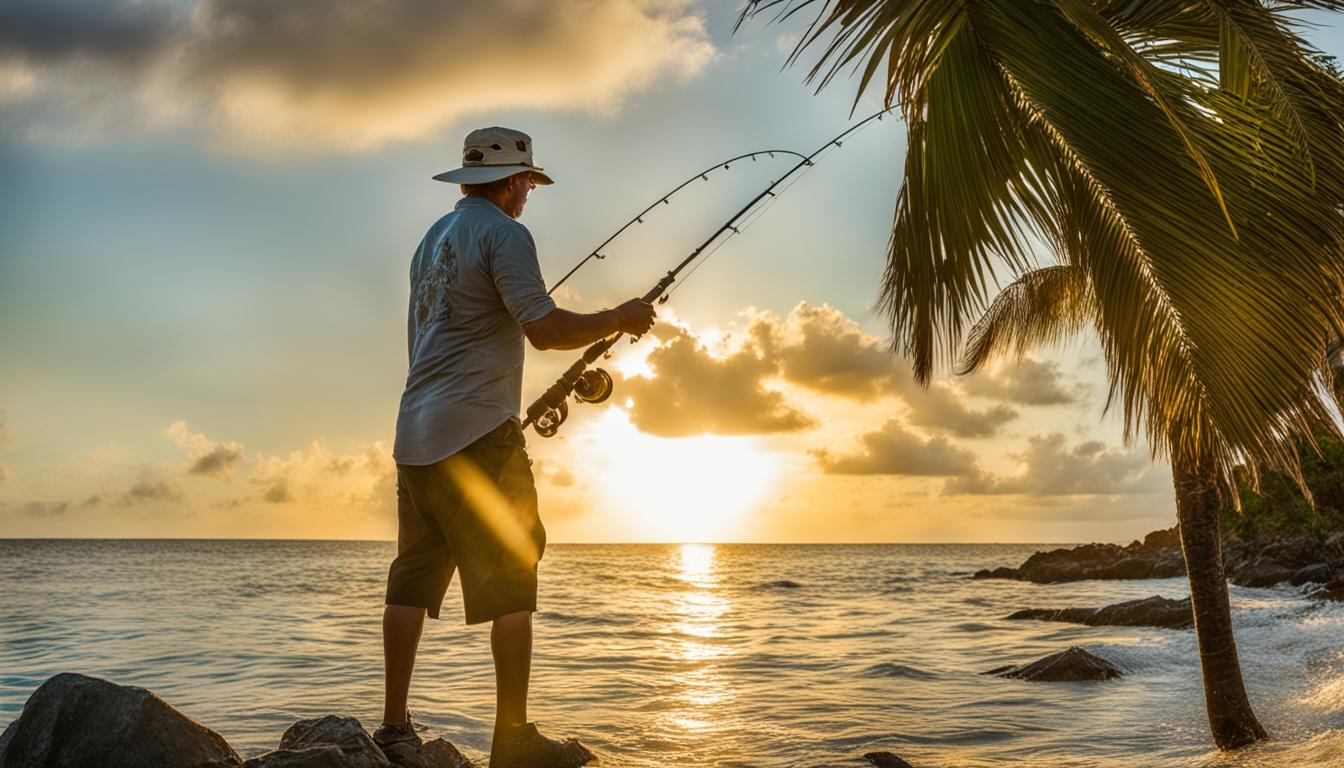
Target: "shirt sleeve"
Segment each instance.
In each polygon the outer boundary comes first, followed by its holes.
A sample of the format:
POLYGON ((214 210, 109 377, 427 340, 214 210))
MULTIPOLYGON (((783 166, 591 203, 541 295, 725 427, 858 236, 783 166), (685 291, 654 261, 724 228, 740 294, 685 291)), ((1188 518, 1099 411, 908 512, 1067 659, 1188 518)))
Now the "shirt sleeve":
POLYGON ((520 225, 503 228, 496 233, 495 242, 489 255, 490 267, 494 282, 506 307, 521 326, 542 318, 556 308, 554 300, 548 295, 538 262, 534 240, 526 228, 520 225))

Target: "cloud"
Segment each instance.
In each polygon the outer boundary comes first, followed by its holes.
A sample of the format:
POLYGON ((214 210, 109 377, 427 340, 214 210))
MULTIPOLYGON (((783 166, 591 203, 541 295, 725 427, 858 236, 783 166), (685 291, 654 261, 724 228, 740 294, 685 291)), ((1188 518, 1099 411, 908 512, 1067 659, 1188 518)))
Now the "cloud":
POLYGON ((767 353, 775 355, 779 362, 781 374, 788 381, 818 391, 867 401, 892 392, 898 385, 897 374, 910 371, 908 366, 901 367, 882 343, 864 331, 840 311, 825 305, 817 307, 803 302, 793 308, 783 323, 771 315, 763 315, 755 321, 750 329, 767 353))
POLYGON ((1044 405, 1067 404, 1076 402, 1080 395, 1077 385, 1066 387, 1064 375, 1057 363, 1039 361, 1028 357, 1020 360, 1002 363, 994 369, 979 372, 960 378, 959 382, 967 393, 1024 405, 1044 405))
POLYGON ((985 410, 975 410, 969 407, 965 400, 952 385, 936 381, 926 389, 913 388, 903 396, 909 408, 905 417, 911 424, 925 428, 948 432, 958 437, 974 438, 991 436, 997 433, 1001 427, 1018 416, 1017 410, 1003 404, 997 404, 985 410))
POLYGON ((423 136, 462 117, 518 108, 611 112, 626 96, 666 77, 687 78, 699 72, 715 54, 700 11, 690 0, 511 0, 491 3, 443 0, 202 0, 184 3, 149 0, 9 0, 0 10, 0 84, 15 83, 3 97, 26 106, 8 118, 23 119, 30 133, 71 121, 135 127, 149 118, 169 123, 193 122, 233 143, 355 149, 423 136))
POLYGON ((825 450, 813 451, 821 470, 831 474, 929 476, 962 476, 977 472, 973 453, 952 443, 943 437, 924 438, 908 430, 902 422, 896 419, 889 419, 880 430, 861 435, 862 448, 858 452, 836 456, 825 450))
POLYGON ((735 435, 762 434, 797 431, 813 425, 813 419, 788 405, 782 393, 764 388, 764 381, 776 374, 778 364, 756 343, 749 340, 723 357, 715 357, 686 330, 665 324, 660 328, 660 338, 668 340, 649 354, 647 361, 654 374, 652 378, 640 376, 626 377, 617 390, 631 399, 630 417, 633 424, 643 432, 666 437, 678 437, 704 434, 735 435))
POLYGON ((845 397, 864 402, 892 396, 901 398, 909 406, 906 418, 910 424, 949 433, 958 437, 986 437, 997 433, 1000 427, 1017 417, 1018 413, 1007 405, 997 404, 985 410, 974 410, 968 405, 957 384, 938 381, 926 389, 916 384, 908 361, 894 356, 884 344, 838 310, 826 305, 816 306, 803 302, 795 306, 783 321, 770 314, 758 315, 748 331, 766 353, 778 360, 780 375, 788 382, 830 395, 845 397))
POLYGON ((1150 457, 1118 448, 1109 448, 1101 441, 1087 441, 1070 448, 1063 434, 1049 434, 1030 437, 1027 449, 1016 457, 1023 465, 1016 475, 1000 477, 984 473, 976 473, 949 480, 944 489, 945 494, 1020 494, 1038 496, 1105 495, 1158 492, 1169 489, 1169 483, 1157 472, 1153 472, 1150 457))
POLYGON ((396 501, 396 468, 388 446, 382 442, 376 442, 349 454, 333 454, 319 441, 314 440, 304 449, 284 455, 258 455, 254 457, 247 481, 252 485, 264 488, 259 497, 262 501, 275 504, 301 502, 315 508, 346 508, 363 512, 376 512, 394 506, 396 501))
POLYGON ((180 445, 188 449, 187 466, 187 473, 219 478, 226 478, 230 476, 232 468, 244 459, 243 444, 234 442, 226 443, 214 443, 201 434, 191 433, 185 422, 180 420, 169 426, 164 432, 180 445))
POLYGON ((70 506, 69 501, 52 502, 30 501, 20 509, 26 515, 33 517, 50 517, 62 515, 67 512, 70 506))
POLYGON ((287 479, 281 478, 273 483, 262 496, 263 500, 272 503, 285 503, 293 501, 294 497, 289 490, 287 479))
POLYGON ((167 501, 177 502, 183 500, 183 493, 177 486, 165 480, 155 478, 147 474, 132 485, 118 500, 119 506, 128 507, 152 502, 167 501))
POLYGON ((551 483, 559 487, 571 487, 576 483, 576 478, 572 471, 562 468, 558 468, 548 476, 551 483))

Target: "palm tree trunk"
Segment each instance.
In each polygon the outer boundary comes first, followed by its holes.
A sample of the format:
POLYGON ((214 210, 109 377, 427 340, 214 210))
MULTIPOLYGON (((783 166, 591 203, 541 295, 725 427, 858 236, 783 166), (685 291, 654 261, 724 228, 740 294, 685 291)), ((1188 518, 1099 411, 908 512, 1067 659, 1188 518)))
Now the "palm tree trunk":
POLYGON ((1173 470, 1180 539, 1186 564, 1205 692, 1206 707, 1214 742, 1220 749, 1235 749, 1265 738, 1267 734, 1256 718, 1245 691, 1233 633, 1227 585, 1222 555, 1220 524, 1221 503, 1215 480, 1208 475, 1174 461, 1173 470))

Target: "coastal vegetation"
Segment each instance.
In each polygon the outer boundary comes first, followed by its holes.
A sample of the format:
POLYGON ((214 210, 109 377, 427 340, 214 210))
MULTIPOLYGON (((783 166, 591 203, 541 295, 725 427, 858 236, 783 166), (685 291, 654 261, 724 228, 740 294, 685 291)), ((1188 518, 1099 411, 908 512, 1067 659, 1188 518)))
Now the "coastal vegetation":
POLYGON ((1266 737, 1245 693, 1233 633, 1221 547, 1224 510, 1265 477, 1271 500, 1280 482, 1303 487, 1311 464, 1302 448, 1319 435, 1338 438, 1328 357, 1344 321, 1344 81, 1297 33, 1290 12, 1307 7, 1344 11, 1342 2, 1043 0, 1004 3, 997 0, 848 0, 790 3, 759 0, 748 5, 743 18, 774 7, 786 18, 812 5, 817 12, 789 60, 821 44, 808 78, 823 87, 850 70, 859 75, 855 104, 871 84, 881 81, 885 104, 899 104, 908 129, 906 162, 879 301, 891 323, 893 351, 909 358, 919 382, 957 361, 970 372, 996 352, 1019 351, 1091 329, 1100 341, 1111 385, 1106 407, 1121 408, 1128 440, 1141 437, 1172 466, 1181 546, 1189 581, 1210 729, 1219 748, 1241 747, 1266 737))

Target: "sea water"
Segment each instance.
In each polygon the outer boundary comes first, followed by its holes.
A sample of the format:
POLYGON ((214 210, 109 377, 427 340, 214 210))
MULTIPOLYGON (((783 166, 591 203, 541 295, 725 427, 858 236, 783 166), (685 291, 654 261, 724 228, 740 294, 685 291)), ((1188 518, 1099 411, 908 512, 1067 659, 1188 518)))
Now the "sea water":
MULTIPOLYGON (((1292 587, 1230 590, 1242 667, 1252 702, 1273 740, 1230 757, 1211 750, 1193 632, 1004 620, 1015 609, 1099 605, 1157 594, 1176 599, 1189 594, 1184 580, 1096 581, 1049 585, 969 578, 978 568, 1017 564, 1044 545, 691 545, 550 545, 541 566, 530 714, 548 735, 575 735, 600 754, 604 766, 858 766, 865 751, 890 750, 918 766, 1344 766, 1344 605, 1306 600, 1292 587), (1125 676, 1106 682, 1038 683, 982 675, 993 667, 1024 662, 1078 645, 1123 667, 1125 676)), ((382 676, 380 624, 383 585, 394 547, 390 542, 274 541, 52 541, 0 540, 0 725, 15 719, 32 690, 56 672, 79 672, 152 689, 179 710, 222 733, 244 758, 274 748, 283 729, 298 719, 330 713, 353 715, 371 729, 381 720, 382 676)), ((440 621, 427 623, 410 696, 416 718, 482 762, 488 747, 495 702, 487 625, 464 627, 457 584, 453 584, 440 621)))

